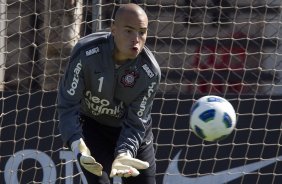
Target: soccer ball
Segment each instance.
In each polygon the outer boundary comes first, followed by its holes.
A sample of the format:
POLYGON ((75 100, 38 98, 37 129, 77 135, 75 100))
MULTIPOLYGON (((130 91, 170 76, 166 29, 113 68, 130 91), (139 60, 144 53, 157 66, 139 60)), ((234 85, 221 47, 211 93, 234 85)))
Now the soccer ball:
POLYGON ((204 140, 209 141, 218 141, 223 139, 227 137, 234 130, 236 123, 236 114, 234 109, 232 105, 225 99, 221 97, 217 96, 208 95, 200 98, 193 104, 191 108, 190 119, 190 127, 196 135, 204 140))

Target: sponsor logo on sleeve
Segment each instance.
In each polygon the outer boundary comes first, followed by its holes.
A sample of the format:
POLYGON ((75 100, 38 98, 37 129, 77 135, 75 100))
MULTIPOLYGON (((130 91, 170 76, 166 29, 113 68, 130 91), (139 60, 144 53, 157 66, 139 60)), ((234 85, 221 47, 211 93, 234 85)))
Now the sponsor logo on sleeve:
POLYGON ((79 79, 79 74, 81 70, 82 66, 81 61, 80 59, 79 64, 78 62, 73 72, 73 79, 71 84, 70 89, 67 90, 68 94, 72 96, 75 94, 75 91, 78 85, 79 79))
POLYGON ((282 156, 277 157, 263 160, 249 164, 244 165, 234 168, 218 172, 203 176, 197 177, 193 177, 183 176, 179 171, 178 166, 178 162, 181 151, 173 158, 173 159, 169 164, 167 169, 165 173, 166 173, 163 180, 163 184, 170 184, 174 183, 181 184, 195 184, 193 183, 202 184, 209 184, 213 183, 220 184, 227 183, 231 181, 241 177, 254 171, 262 168, 269 165, 282 160, 282 156))
POLYGON ((152 82, 148 89, 147 93, 143 98, 140 104, 140 108, 138 112, 137 113, 138 116, 141 117, 143 116, 144 111, 145 111, 148 98, 150 98, 152 94, 154 91, 154 87, 156 84, 156 82, 152 82))
POLYGON ((148 76, 149 78, 153 78, 155 75, 152 71, 147 64, 143 64, 145 65, 142 65, 142 67, 148 76))
POLYGON ((89 50, 88 50, 85 52, 86 56, 90 56, 94 54, 96 54, 100 52, 99 49, 99 47, 94 47, 96 48, 93 48, 89 50))

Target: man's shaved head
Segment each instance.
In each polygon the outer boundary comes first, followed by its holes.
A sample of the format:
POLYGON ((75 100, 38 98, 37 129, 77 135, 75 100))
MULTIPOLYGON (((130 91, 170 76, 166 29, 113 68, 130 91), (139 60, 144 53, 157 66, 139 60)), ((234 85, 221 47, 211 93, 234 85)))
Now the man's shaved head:
POLYGON ((131 3, 127 4, 124 4, 120 5, 120 6, 117 11, 115 15, 115 19, 114 17, 115 22, 119 21, 123 16, 127 16, 131 17, 136 16, 134 17, 139 16, 145 16, 147 19, 147 16, 145 12, 139 5, 131 3))

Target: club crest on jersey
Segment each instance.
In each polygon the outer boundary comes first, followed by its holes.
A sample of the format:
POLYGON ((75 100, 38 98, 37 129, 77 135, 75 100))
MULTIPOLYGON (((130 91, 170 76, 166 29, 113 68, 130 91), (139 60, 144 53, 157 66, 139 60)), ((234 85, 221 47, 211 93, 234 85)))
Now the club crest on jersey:
POLYGON ((135 72, 137 71, 125 71, 125 73, 122 77, 121 79, 121 83, 122 83, 124 87, 131 87, 131 88, 135 85, 137 77, 138 79, 139 77, 138 73, 135 72))

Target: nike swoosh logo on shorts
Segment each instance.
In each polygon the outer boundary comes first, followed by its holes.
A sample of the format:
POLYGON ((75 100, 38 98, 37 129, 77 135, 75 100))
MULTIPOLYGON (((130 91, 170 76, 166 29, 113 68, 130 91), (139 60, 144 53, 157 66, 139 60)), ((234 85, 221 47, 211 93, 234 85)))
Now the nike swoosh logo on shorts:
POLYGON ((148 145, 153 141, 151 140, 147 141, 146 140, 145 144, 148 145))
POLYGON ((246 174, 248 174, 254 171, 276 162, 278 161, 282 161, 282 156, 277 157, 273 158, 267 159, 249 164, 230 169, 199 177, 188 177, 184 176, 179 172, 178 167, 178 162, 181 151, 180 151, 169 164, 167 169, 165 173, 166 173, 163 180, 163 184, 190 184, 194 183, 201 184, 212 184, 214 183, 219 184, 226 183, 233 180, 238 178, 246 174))

